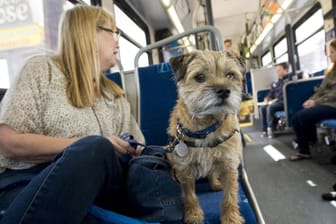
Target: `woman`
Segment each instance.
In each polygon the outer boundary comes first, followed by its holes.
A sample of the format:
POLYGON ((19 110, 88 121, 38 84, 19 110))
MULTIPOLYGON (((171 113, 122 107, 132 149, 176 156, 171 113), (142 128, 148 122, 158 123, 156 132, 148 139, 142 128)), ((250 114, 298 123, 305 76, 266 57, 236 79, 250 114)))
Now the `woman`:
POLYGON ((317 138, 316 133, 316 123, 322 120, 327 119, 336 118, 336 50, 336 40, 332 40, 330 44, 329 50, 329 57, 331 62, 333 63, 331 68, 326 72, 325 77, 321 85, 312 97, 306 101, 305 101, 303 105, 304 109, 296 113, 293 119, 293 128, 295 132, 297 144, 298 144, 298 152, 290 157, 290 161, 298 161, 304 159, 310 159, 311 157, 309 146, 309 142, 315 142, 317 138))
POLYGON ((26 62, 17 81, 9 90, 2 102, 0 117, 0 192, 0 223, 80 223, 86 221, 87 209, 93 204, 117 211, 121 208, 125 198, 123 194, 123 171, 118 157, 129 152, 132 148, 129 143, 117 137, 126 132, 132 133, 140 143, 145 139, 130 112, 130 107, 124 96, 123 91, 114 83, 103 76, 104 71, 115 65, 119 46, 115 22, 111 14, 101 8, 88 6, 78 6, 64 13, 60 29, 60 38, 58 54, 51 56, 35 56, 26 62))

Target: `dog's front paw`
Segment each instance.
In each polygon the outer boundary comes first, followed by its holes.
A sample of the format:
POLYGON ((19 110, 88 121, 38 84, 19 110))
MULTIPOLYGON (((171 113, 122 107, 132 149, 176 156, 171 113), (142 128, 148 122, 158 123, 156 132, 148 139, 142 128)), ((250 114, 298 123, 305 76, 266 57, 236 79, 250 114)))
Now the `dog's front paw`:
POLYGON ((187 224, 199 224, 203 223, 204 217, 204 215, 202 209, 198 207, 194 207, 192 208, 186 209, 184 212, 184 222, 187 224))
POLYGON ((244 222, 244 218, 240 215, 239 211, 235 212, 225 212, 223 216, 221 218, 221 224, 243 224, 244 222))

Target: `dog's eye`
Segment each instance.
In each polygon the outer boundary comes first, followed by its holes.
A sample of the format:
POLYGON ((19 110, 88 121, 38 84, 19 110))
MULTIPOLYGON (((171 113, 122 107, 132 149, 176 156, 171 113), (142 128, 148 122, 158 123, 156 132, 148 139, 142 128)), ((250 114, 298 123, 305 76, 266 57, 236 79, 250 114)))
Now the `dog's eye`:
POLYGON ((225 72, 225 77, 229 79, 233 79, 234 77, 234 73, 230 72, 226 73, 225 72))
POLYGON ((206 81, 206 76, 202 73, 197 74, 194 78, 196 80, 194 81, 201 83, 206 81))

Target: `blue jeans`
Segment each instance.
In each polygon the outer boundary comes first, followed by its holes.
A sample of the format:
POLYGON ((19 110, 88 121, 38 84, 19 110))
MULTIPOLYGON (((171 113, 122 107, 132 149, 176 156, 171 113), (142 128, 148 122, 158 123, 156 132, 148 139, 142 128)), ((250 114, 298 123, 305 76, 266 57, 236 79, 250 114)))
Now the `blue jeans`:
POLYGON ((328 106, 321 105, 317 105, 313 107, 301 110, 294 115, 292 122, 293 128, 295 132, 296 138, 297 144, 298 142, 299 153, 306 154, 310 155, 309 144, 311 142, 316 142, 317 138, 316 133, 316 123, 322 120, 327 119, 336 118, 336 108, 328 106))
POLYGON ((274 120, 275 122, 274 116, 275 112, 279 111, 284 110, 284 106, 283 102, 274 102, 274 103, 260 107, 261 120, 262 126, 262 131, 265 132, 267 131, 267 128, 271 128, 273 130, 274 125, 275 127, 274 120))
POLYGON ((28 170, 14 171, 7 171, 0 175, 0 183, 8 183, 0 189, 0 200, 3 207, 1 208, 3 216, 0 222, 4 224, 31 223, 86 223, 87 213, 88 208, 93 204, 118 212, 126 206, 124 202, 126 197, 124 191, 125 182, 124 173, 122 167, 110 141, 103 137, 99 136, 90 136, 81 139, 67 148, 61 153, 49 164, 43 164, 28 170), (6 208, 5 202, 10 205, 6 208))

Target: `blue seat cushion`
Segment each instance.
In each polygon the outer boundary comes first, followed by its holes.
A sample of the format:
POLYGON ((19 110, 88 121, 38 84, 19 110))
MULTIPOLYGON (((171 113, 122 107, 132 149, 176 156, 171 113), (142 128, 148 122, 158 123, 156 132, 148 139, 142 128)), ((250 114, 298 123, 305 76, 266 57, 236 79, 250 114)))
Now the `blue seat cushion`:
POLYGON ((274 115, 275 117, 280 119, 281 118, 285 118, 286 116, 286 115, 285 111, 276 111, 274 115))
MULTIPOLYGON (((220 224, 220 217, 221 203, 223 195, 223 191, 215 192, 211 191, 210 186, 207 181, 202 181, 198 182, 196 186, 197 193, 200 204, 203 210, 205 215, 205 219, 204 223, 209 224, 220 224)), ((142 221, 138 219, 126 216, 110 211, 104 209, 96 206, 91 206, 88 212, 92 215, 102 223, 105 224, 149 224, 149 222, 142 221)), ((256 224, 257 222, 256 217, 245 192, 241 178, 240 177, 239 184, 238 201, 241 213, 245 220, 245 224, 256 224)), ((177 221, 175 222, 164 223, 166 224, 183 224, 183 221, 177 221)), ((152 224, 158 224, 154 222, 150 222, 152 224)))
POLYGON ((326 119, 328 120, 324 120, 320 122, 320 127, 327 128, 336 128, 336 119, 326 119))

